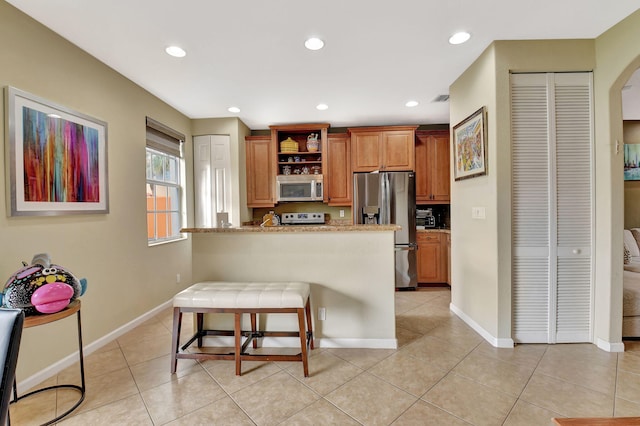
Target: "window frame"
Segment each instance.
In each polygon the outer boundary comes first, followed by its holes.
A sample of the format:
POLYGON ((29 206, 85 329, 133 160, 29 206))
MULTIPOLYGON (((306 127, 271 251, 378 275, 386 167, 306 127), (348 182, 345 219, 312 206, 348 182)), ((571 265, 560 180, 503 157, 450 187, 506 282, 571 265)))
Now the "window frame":
POLYGON ((147 117, 147 139, 145 149, 145 169, 146 205, 147 242, 149 247, 187 239, 187 235, 178 231, 185 227, 186 217, 185 182, 186 184, 185 162, 182 147, 184 136, 173 130, 147 117), (175 199, 175 203, 171 203, 170 208, 158 209, 158 188, 165 188, 168 200, 175 199), (169 232, 167 236, 158 237, 158 225, 160 216, 165 217, 166 223, 165 229, 169 232), (162 157, 162 169, 159 177, 154 175, 153 157, 162 157), (177 232, 173 233, 170 218, 176 216, 179 220, 177 232), (176 170, 168 171, 167 167, 171 168, 171 163, 175 164, 176 170), (153 197, 153 204, 149 206, 150 193, 153 197), (150 238, 150 226, 153 226, 153 236, 150 238), (174 191, 178 194, 174 197, 168 197, 174 191), (153 215, 153 224, 149 221, 150 215, 153 215))

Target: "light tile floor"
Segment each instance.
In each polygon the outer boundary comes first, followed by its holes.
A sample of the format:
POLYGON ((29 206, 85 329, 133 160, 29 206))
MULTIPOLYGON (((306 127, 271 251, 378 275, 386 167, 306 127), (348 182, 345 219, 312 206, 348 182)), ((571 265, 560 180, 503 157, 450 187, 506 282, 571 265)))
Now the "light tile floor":
MULTIPOLYGON (((243 362, 243 376, 235 377, 233 362, 179 360, 177 375, 169 375, 171 313, 169 309, 86 358, 87 395, 83 404, 60 425, 424 425, 552 425, 551 417, 640 416, 640 342, 625 342, 626 353, 607 353, 590 344, 552 345, 519 345, 512 349, 495 349, 449 311, 450 291, 440 288, 421 291, 396 293, 398 350, 315 349, 310 359, 310 378, 303 378, 301 363, 243 362)), ((60 390, 27 398, 10 407, 13 425, 37 425, 54 417, 77 399, 77 392, 60 390)), ((73 366, 41 385, 79 382, 78 366, 73 366)))

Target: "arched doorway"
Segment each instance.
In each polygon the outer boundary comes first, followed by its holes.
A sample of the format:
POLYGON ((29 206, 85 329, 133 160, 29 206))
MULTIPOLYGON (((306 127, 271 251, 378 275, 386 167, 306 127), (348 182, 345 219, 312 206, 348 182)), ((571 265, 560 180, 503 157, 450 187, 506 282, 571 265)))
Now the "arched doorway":
MULTIPOLYGON (((640 155, 640 68, 631 75, 621 91, 622 101, 623 135, 624 151, 624 226, 625 230, 632 230, 640 227, 640 163, 638 159, 640 155)), ((625 231, 625 254, 623 278, 623 323, 622 336, 625 341, 631 337, 640 339, 640 308, 636 310, 634 301, 640 299, 640 264, 636 273, 636 267, 637 245, 633 246, 634 238, 629 238, 629 232, 625 231)), ((632 232, 633 237, 639 234, 632 232)))

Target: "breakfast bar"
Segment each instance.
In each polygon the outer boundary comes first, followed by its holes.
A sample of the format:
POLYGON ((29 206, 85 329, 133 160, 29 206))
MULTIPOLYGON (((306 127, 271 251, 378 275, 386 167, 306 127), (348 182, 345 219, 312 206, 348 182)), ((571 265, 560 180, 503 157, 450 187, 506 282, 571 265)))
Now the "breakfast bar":
MULTIPOLYGON (((369 348, 396 348, 394 291, 394 233, 400 228, 396 225, 309 225, 305 226, 281 226, 271 227, 247 226, 227 228, 188 228, 181 231, 191 234, 193 254, 193 282, 210 281, 262 282, 267 281, 303 281, 311 284, 312 313, 316 347, 369 348)), ((294 329, 298 325, 294 317, 286 319, 287 315, 267 315, 259 321, 267 329, 294 329)), ((214 321, 228 321, 229 330, 234 327, 230 318, 215 318, 214 321)), ((291 342, 286 342, 283 337, 282 346, 296 346, 291 342)))

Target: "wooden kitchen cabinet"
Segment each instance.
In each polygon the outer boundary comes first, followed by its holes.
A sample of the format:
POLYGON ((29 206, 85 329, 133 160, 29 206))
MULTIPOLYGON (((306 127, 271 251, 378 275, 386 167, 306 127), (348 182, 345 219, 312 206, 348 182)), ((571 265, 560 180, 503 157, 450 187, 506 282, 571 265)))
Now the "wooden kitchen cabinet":
POLYGON ((450 233, 446 234, 446 251, 447 255, 446 257, 447 277, 447 282, 450 286, 451 284, 451 236, 450 233))
POLYGON ((353 181, 351 167, 351 160, 350 139, 348 134, 344 133, 338 134, 329 134, 327 143, 326 166, 327 170, 324 177, 325 191, 324 201, 333 206, 351 206, 353 181))
POLYGON ((446 234, 437 232, 419 232, 417 235, 417 243, 418 247, 417 256, 417 273, 418 283, 446 283, 447 279, 448 269, 446 255, 447 255, 446 246, 446 234))
POLYGON ((271 136, 249 136, 245 137, 246 149, 247 196, 247 207, 271 207, 275 206, 275 173, 274 150, 271 136))
POLYGON ((372 127, 352 128, 348 129, 351 136, 351 143, 352 165, 353 172, 369 172, 377 170, 386 171, 415 171, 415 132, 418 126, 387 126, 385 127, 372 127))
POLYGON ((416 192, 416 204, 445 204, 450 202, 450 139, 448 130, 436 131, 416 131, 415 148, 416 192))

